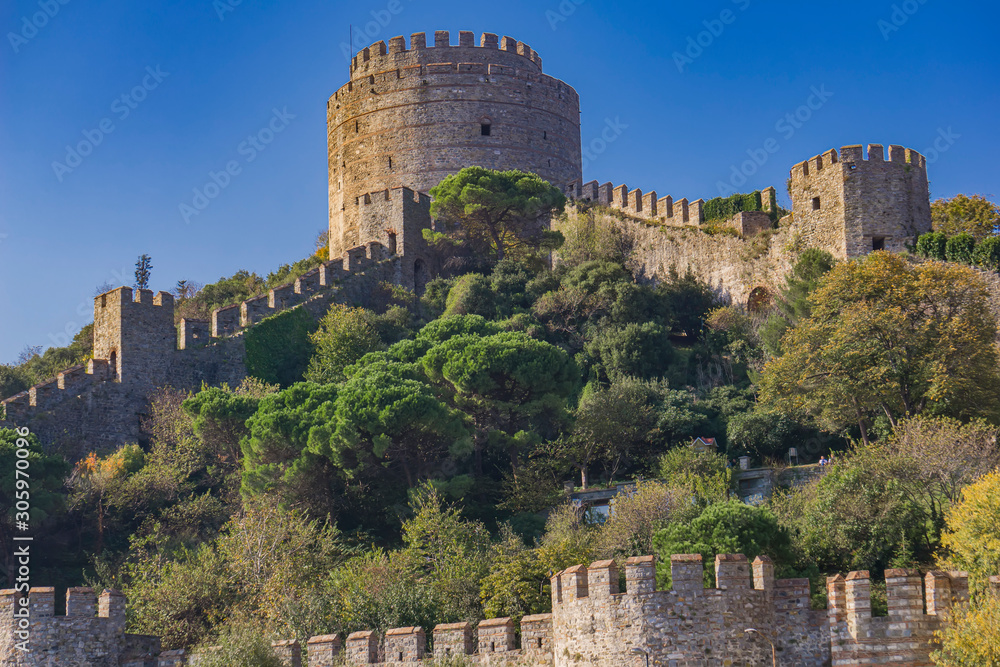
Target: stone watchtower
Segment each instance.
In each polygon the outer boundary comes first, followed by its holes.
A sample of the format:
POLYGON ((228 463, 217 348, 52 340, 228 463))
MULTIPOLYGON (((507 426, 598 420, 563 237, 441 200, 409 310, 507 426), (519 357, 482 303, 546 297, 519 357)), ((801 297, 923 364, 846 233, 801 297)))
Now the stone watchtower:
POLYGON ((857 257, 877 250, 902 251, 907 244, 914 244, 917 236, 931 230, 931 220, 926 160, 919 152, 899 146, 889 146, 887 161, 882 144, 869 144, 867 160, 862 145, 844 146, 839 153, 834 149, 792 167, 789 183, 794 215, 794 228, 800 236, 803 246, 828 249, 838 259, 857 257))
POLYGON ((582 177, 582 163, 579 96, 571 86, 542 73, 542 59, 527 44, 489 33, 482 35, 477 46, 474 33, 460 32, 458 46, 452 45, 448 31, 438 31, 429 47, 424 33, 412 34, 409 49, 403 36, 379 42, 359 53, 351 62, 351 80, 328 100, 329 197, 330 209, 330 259, 342 256, 349 249, 377 240, 392 251, 408 257, 407 265, 422 261, 423 246, 420 226, 430 223, 426 216, 417 216, 414 224, 395 226, 413 216, 398 216, 394 223, 383 216, 365 215, 363 207, 377 201, 410 201, 427 206, 426 193, 446 177, 468 166, 531 171, 561 188, 582 177), (413 191, 390 195, 385 192, 403 188, 413 191))
POLYGON ((120 287, 95 297, 94 358, 108 361, 110 377, 126 384, 143 380, 145 384, 155 384, 164 373, 164 368, 172 358, 176 345, 176 330, 174 324, 174 302, 172 294, 162 291, 155 294, 149 290, 120 287))

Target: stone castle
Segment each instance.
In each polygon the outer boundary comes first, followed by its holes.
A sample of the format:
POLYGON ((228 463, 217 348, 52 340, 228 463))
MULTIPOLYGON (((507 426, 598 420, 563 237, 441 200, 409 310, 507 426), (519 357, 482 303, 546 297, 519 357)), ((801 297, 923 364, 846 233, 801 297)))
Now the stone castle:
MULTIPOLYGON (((459 664, 559 667, 590 665, 605 667, 640 667, 644 664, 684 667, 763 666, 772 664, 772 645, 779 664, 788 667, 831 667, 892 664, 902 667, 930 667, 931 640, 953 605, 968 601, 968 573, 898 569, 885 571, 889 615, 872 616, 870 579, 867 570, 827 578, 828 609, 811 610, 809 579, 776 579, 772 560, 762 555, 750 563, 744 555, 717 555, 714 562, 715 588, 706 588, 702 555, 673 555, 669 564, 672 589, 657 590, 654 556, 634 557, 625 562, 624 593, 617 564, 611 560, 568 568, 550 578, 552 613, 522 617, 518 629, 511 618, 436 625, 429 640, 423 627, 390 628, 382 635, 374 631, 312 637, 303 646, 296 640, 276 641, 272 645, 287 667, 333 667, 337 665, 396 665, 450 659, 459 664)), ((125 601, 119 592, 104 590, 95 608, 95 590, 86 587, 67 590, 65 616, 56 616, 53 588, 33 588, 26 594, 0 590, 0 664, 12 667, 196 667, 205 654, 180 650, 161 651, 159 637, 125 634, 125 601), (12 646, 30 637, 31 652, 19 652, 12 646)), ((1000 590, 1000 576, 990 582, 1000 590)))
POLYGON ((571 86, 542 72, 542 59, 528 44, 486 32, 477 42, 472 32, 460 32, 456 47, 448 31, 438 31, 430 47, 425 34, 379 42, 357 54, 351 64, 351 80, 328 99, 329 235, 330 260, 290 283, 236 305, 214 311, 210 321, 184 320, 174 326, 172 297, 169 293, 118 288, 95 298, 94 359, 2 402, 4 425, 27 426, 46 443, 55 444, 70 456, 140 440, 150 392, 159 387, 194 390, 204 385, 237 384, 246 376, 242 331, 287 308, 303 307, 318 318, 332 302, 364 304, 374 285, 385 280, 420 293, 436 267, 422 234, 433 226, 428 191, 443 178, 469 165, 536 172, 564 191, 571 200, 571 216, 596 204, 614 215, 634 241, 634 267, 641 278, 656 280, 672 269, 689 270, 734 302, 752 305, 779 291, 798 252, 810 247, 823 248, 842 260, 880 249, 901 250, 931 226, 926 161, 918 152, 898 146, 852 146, 830 151, 792 167, 789 185, 793 211, 773 227, 777 203, 775 188, 762 191, 762 210, 742 212, 726 223, 735 235, 707 234, 703 202, 594 181, 583 184, 579 96, 571 86))
MULTIPOLYGON (((775 225, 776 189, 763 190, 761 211, 745 211, 722 223, 732 234, 711 233, 703 202, 583 179, 579 97, 573 87, 542 73, 542 60, 531 47, 507 37, 461 32, 455 47, 448 32, 437 32, 431 47, 423 34, 376 43, 353 58, 350 81, 328 100, 329 194, 329 261, 269 293, 214 311, 209 321, 182 320, 175 327, 171 294, 120 287, 94 298, 94 358, 3 402, 0 426, 28 427, 43 443, 72 457, 140 440, 151 393, 158 387, 195 390, 204 385, 237 384, 247 375, 243 334, 270 316, 298 307, 319 318, 332 303, 363 304, 377 284, 387 281, 420 293, 436 266, 421 232, 433 226, 428 191, 444 177, 470 165, 536 172, 564 191, 571 200, 569 216, 601 213, 632 237, 638 276, 655 281, 672 269, 689 269, 735 303, 754 304, 779 290, 799 251, 816 246, 843 260, 881 249, 901 250, 931 226, 925 157, 901 146, 845 146, 793 166, 789 183, 792 211, 775 225)), ((830 581, 828 613, 810 611, 807 581, 776 581, 766 558, 753 563, 753 586, 746 558, 724 557, 716 563, 719 588, 702 589, 700 560, 687 556, 673 558, 673 591, 655 591, 651 559, 634 559, 626 565, 626 593, 618 593, 618 574, 612 562, 571 568, 553 578, 553 614, 522 619, 519 636, 508 619, 436 627, 432 639, 434 653, 463 654, 480 663, 641 665, 643 651, 655 665, 765 664, 766 647, 742 631, 749 624, 779 641, 788 665, 926 664, 927 640, 953 598, 964 599, 967 588, 961 573, 930 573, 926 578, 927 612, 922 612, 921 582, 916 572, 889 572, 890 618, 870 618, 866 572, 830 581)), ((71 589, 65 617, 55 616, 53 589, 33 589, 26 600, 35 651, 14 665, 182 665, 188 660, 181 651, 158 655, 158 639, 124 634, 124 601, 113 591, 102 593, 96 617, 93 590, 71 589)), ((362 664, 419 660, 428 648, 423 628, 402 628, 384 634, 354 633, 343 642, 349 661, 362 664)), ((331 665, 339 658, 340 638, 316 637, 306 646, 309 666, 331 665)), ((7 590, 2 597, 9 634, 20 628, 21 598, 7 590)), ((286 641, 278 647, 291 665, 301 660, 301 646, 286 641)))

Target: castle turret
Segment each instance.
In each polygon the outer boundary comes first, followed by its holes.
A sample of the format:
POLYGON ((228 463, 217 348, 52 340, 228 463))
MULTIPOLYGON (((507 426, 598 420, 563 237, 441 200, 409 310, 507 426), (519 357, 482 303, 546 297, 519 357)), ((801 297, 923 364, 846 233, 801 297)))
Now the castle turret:
POLYGON ((844 146, 839 153, 833 149, 794 166, 790 173, 789 192, 792 200, 795 228, 805 246, 826 249, 839 259, 861 256, 876 250, 901 251, 914 243, 917 236, 931 230, 931 221, 926 159, 918 152, 895 145, 890 146, 887 160, 882 144, 868 144, 866 157, 862 145, 844 146))
POLYGON ((162 291, 155 294, 150 290, 140 289, 134 291, 128 287, 120 287, 95 297, 94 316, 94 358, 108 361, 114 378, 120 381, 131 382, 141 378, 146 384, 155 384, 165 364, 177 346, 173 315, 173 298, 171 294, 162 291))
MULTIPOLYGON (((376 239, 387 245, 387 228, 367 226, 357 207, 366 196, 405 187, 425 194, 447 176, 471 165, 497 169, 519 169, 536 173, 561 189, 582 176, 579 96, 572 87, 542 72, 542 60, 530 46, 510 38, 487 33, 478 40, 472 32, 459 32, 457 46, 448 31, 438 31, 430 46, 425 33, 412 34, 409 46, 402 35, 359 51, 351 63, 351 79, 328 100, 329 201, 330 207, 330 258, 342 256, 348 249, 376 239)), ((410 231, 396 227, 393 231, 402 240, 410 231)), ((405 251, 416 262, 413 245, 405 251)))

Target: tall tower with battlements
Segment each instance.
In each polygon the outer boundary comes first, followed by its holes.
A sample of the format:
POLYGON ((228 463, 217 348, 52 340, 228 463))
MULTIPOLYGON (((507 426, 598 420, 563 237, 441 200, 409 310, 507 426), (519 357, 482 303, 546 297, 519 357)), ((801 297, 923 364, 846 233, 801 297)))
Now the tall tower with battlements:
POLYGON ((446 177, 468 166, 531 171, 561 188, 582 177, 582 162, 579 96, 571 86, 543 73, 540 56, 523 42, 487 33, 477 42, 473 32, 460 32, 458 45, 452 45, 449 31, 438 31, 431 46, 423 33, 413 34, 408 48, 404 36, 377 43, 356 55, 351 64, 351 80, 328 100, 328 122, 330 233, 330 258, 342 257, 348 250, 375 240, 408 256, 409 263, 420 262, 421 230, 406 230, 368 219, 364 209, 374 201, 417 199, 446 177), (403 187, 417 194, 386 195, 403 187))
POLYGON ((887 157, 882 144, 868 144, 866 156, 862 145, 844 146, 839 153, 834 149, 792 167, 789 183, 794 215, 794 226, 803 246, 827 249, 839 259, 861 256, 877 250, 901 251, 915 242, 917 236, 931 230, 931 219, 926 159, 916 151, 895 145, 889 146, 887 157))

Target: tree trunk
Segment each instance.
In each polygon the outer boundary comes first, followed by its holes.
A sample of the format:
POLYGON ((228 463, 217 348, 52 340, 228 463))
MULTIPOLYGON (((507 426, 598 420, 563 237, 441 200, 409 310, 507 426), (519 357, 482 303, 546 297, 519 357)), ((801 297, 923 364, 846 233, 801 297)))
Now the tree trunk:
POLYGON ((585 465, 580 466, 581 478, 581 486, 583 490, 587 490, 589 481, 588 478, 588 467, 585 465))
POLYGON ((103 518, 103 499, 98 500, 98 510, 97 514, 98 524, 98 532, 97 543, 95 552, 99 555, 103 552, 103 535, 104 531, 103 518))
POLYGON ((867 429, 864 416, 859 406, 856 397, 853 401, 863 442, 866 446, 870 445, 867 429))

